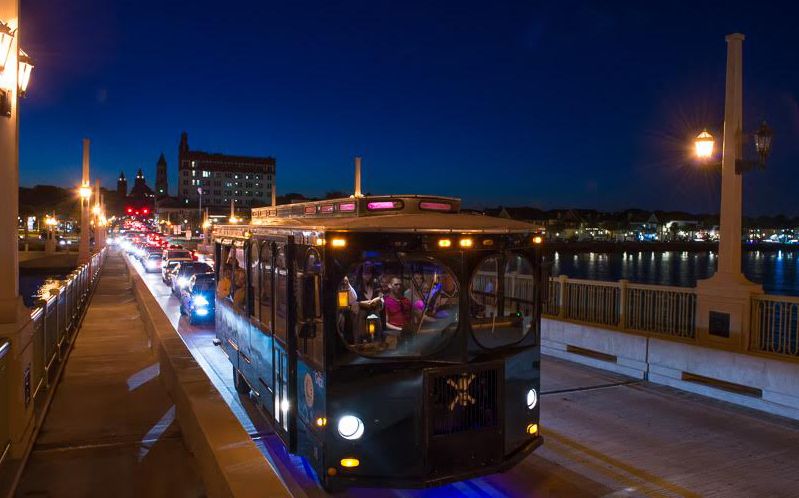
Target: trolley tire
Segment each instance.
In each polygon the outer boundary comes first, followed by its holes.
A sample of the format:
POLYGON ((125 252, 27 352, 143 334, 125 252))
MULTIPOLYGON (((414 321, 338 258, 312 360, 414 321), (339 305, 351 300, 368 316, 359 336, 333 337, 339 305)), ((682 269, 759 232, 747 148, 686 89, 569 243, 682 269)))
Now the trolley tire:
POLYGON ((242 374, 234 366, 233 368, 234 386, 237 393, 242 394, 250 394, 250 387, 242 374))

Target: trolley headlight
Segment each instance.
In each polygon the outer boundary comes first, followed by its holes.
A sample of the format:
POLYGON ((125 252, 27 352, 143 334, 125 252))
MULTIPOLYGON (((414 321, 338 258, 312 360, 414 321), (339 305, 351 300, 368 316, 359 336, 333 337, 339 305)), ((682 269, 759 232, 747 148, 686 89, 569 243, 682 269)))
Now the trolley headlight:
POLYGON ((209 303, 207 299, 203 296, 201 295, 197 295, 193 297, 193 302, 195 306, 207 306, 209 303))
POLYGON ((527 393, 526 398, 526 402, 529 409, 533 409, 537 404, 537 393, 535 389, 530 389, 527 393))
POLYGON ((180 277, 179 279, 178 277, 177 283, 180 288, 184 287, 189 284, 189 279, 184 277, 180 277))
POLYGON ((364 434, 364 425, 361 419, 352 415, 345 415, 339 419, 337 427, 339 435, 343 438, 349 440, 357 440, 364 434))

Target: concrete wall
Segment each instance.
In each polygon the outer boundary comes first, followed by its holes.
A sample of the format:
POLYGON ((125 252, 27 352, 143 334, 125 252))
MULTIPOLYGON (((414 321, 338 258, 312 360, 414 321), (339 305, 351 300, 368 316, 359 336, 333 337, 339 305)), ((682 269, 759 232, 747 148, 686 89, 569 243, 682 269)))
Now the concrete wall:
POLYGON ((165 313, 135 269, 129 267, 129 275, 133 285, 134 292, 153 346, 159 358, 161 379, 175 403, 177 416, 185 439, 198 462, 207 492, 210 497, 240 498, 273 497, 290 497, 290 493, 275 470, 261 453, 223 399, 174 328, 165 313))
POLYGON ((743 354, 605 329, 596 326, 544 318, 542 322, 542 353, 591 366, 710 397, 793 419, 799 420, 799 364, 761 356, 743 354))

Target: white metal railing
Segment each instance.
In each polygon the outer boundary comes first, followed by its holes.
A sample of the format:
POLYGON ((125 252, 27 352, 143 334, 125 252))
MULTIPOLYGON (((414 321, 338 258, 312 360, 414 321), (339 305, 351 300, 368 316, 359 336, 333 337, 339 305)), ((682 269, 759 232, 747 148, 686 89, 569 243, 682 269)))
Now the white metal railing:
POLYGON ((750 338, 749 348, 753 351, 778 354, 784 356, 795 357, 799 356, 799 297, 767 295, 757 295, 752 298, 750 338))
POLYGON ((543 314, 563 319, 602 325, 629 331, 656 334, 660 336, 690 339, 695 339, 696 305, 696 296, 694 288, 636 284, 624 280, 613 282, 572 279, 562 276, 550 278, 547 297, 543 307, 543 314))

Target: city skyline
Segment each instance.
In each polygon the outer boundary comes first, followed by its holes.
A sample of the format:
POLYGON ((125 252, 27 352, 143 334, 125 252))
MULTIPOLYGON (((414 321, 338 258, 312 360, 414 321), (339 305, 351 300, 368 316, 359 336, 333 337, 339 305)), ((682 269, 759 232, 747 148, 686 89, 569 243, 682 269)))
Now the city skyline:
POLYGON ((739 2, 692 6, 690 12, 672 5, 651 13, 640 7, 610 8, 594 2, 574 2, 558 7, 505 2, 490 7, 468 2, 455 9, 421 4, 353 6, 349 4, 305 6, 254 4, 221 14, 217 23, 238 28, 221 37, 207 21, 207 2, 146 2, 135 10, 129 5, 108 5, 98 0, 75 5, 61 1, 46 5, 22 5, 27 28, 22 35, 37 67, 26 100, 21 103, 21 184, 77 184, 80 172, 80 138, 92 138, 92 166, 104 185, 113 186, 120 169, 130 172, 141 167, 152 184, 159 154, 166 154, 170 186, 176 183, 178 134, 187 130, 198 148, 219 153, 275 157, 280 165, 277 193, 297 192, 316 197, 332 190, 352 190, 352 156, 364 155, 364 190, 379 193, 417 192, 459 196, 472 207, 527 205, 547 209, 568 207, 618 210, 633 207, 715 213, 718 205, 718 178, 687 160, 689 141, 706 125, 720 138, 723 97, 725 34, 738 30, 748 35, 744 46, 745 124, 751 130, 765 117, 775 130, 774 152, 768 170, 745 177, 744 204, 746 214, 798 214, 792 168, 799 161, 799 108, 795 94, 799 76, 781 61, 796 48, 787 19, 794 18, 739 2), (484 181, 487 171, 503 180, 484 181))

